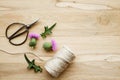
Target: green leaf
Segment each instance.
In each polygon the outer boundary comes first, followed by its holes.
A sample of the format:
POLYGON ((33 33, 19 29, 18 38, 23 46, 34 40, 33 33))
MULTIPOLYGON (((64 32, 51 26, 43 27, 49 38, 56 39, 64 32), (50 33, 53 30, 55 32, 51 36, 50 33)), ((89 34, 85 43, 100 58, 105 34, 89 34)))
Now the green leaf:
POLYGON ((42 68, 41 67, 36 65, 35 63, 35 59, 34 58, 31 62, 26 55, 25 53, 24 55, 26 62, 27 60, 28 66, 27 68, 30 69, 34 69, 35 72, 39 72, 38 71, 42 72, 42 68))
POLYGON ((46 36, 52 34, 52 30, 56 25, 56 23, 54 23, 49 29, 48 26, 45 26, 44 29, 45 29, 43 33, 39 35, 43 36, 42 37, 42 38, 46 38, 46 36))
POLYGON ((30 64, 30 60, 27 58, 26 54, 24 54, 25 60, 26 60, 28 64, 30 64))

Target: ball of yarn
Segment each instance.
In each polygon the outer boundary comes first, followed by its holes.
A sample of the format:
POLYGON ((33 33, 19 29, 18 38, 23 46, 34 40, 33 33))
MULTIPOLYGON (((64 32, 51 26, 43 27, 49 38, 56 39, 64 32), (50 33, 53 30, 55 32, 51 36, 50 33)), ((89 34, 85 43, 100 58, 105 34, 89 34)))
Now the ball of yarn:
POLYGON ((75 56, 71 50, 66 46, 65 46, 55 54, 52 59, 48 60, 45 65, 45 69, 46 69, 48 73, 54 77, 58 77, 68 66, 73 60, 75 57, 75 56))

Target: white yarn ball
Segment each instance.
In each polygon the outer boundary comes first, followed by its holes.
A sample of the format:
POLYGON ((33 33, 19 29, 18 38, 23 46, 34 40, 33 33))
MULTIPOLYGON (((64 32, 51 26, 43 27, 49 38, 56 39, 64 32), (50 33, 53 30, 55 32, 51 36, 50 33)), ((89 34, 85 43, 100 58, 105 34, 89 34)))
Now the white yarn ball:
POLYGON ((45 67, 45 68, 49 74, 50 74, 54 77, 58 77, 68 66, 73 60, 75 57, 75 56, 71 50, 66 46, 65 46, 53 56, 53 58, 46 62, 45 67))

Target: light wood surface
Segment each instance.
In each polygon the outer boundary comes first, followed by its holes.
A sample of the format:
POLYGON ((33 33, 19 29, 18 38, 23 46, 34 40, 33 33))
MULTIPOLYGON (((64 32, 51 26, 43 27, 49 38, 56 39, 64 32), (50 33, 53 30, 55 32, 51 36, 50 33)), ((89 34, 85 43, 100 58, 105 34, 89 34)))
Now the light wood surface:
MULTIPOLYGON (((59 77, 57 78, 53 78, 43 69, 43 73, 36 73, 35 74, 33 70, 26 70, 27 64, 23 56, 23 54, 17 55, 11 55, 7 54, 4 52, 0 51, 0 80, 120 80, 120 0, 0 0, 0 49, 3 50, 13 53, 17 53, 17 52, 21 53, 29 51, 33 52, 46 61, 47 60, 51 58, 56 52, 54 52, 48 53, 43 50, 42 45, 44 42, 49 41, 53 38, 57 41, 58 45, 58 50, 64 45, 66 45, 70 47, 74 52, 76 56, 76 58, 66 71, 59 77), (46 25, 51 25, 56 22, 57 22, 57 26, 54 28, 53 33, 50 37, 49 35, 44 41, 42 38, 38 41, 37 47, 35 50, 31 50, 28 45, 28 44, 30 40, 28 39, 26 43, 24 45, 17 47, 10 44, 9 44, 8 40, 4 37, 5 33, 5 30, 8 25, 14 22, 21 22, 26 24, 30 23, 39 18, 40 18, 39 22, 29 31, 39 33, 43 32, 45 24, 46 25)), ((30 59, 36 59, 36 63, 43 67, 44 69, 44 66, 45 62, 43 62, 39 61, 36 57, 32 55, 28 55, 30 59)), ((21 40, 20 38, 18 41, 21 40)))

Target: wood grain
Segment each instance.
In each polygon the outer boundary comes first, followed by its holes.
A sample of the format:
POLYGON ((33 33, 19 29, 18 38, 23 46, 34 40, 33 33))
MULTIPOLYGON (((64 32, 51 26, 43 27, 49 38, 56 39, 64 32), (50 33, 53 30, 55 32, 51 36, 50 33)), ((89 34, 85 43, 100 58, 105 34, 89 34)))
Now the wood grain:
MULTIPOLYGON (((58 50, 65 44, 69 46, 74 52, 76 56, 76 58, 66 71, 59 77, 57 78, 52 78, 44 69, 42 73, 36 73, 35 74, 33 70, 28 70, 26 69, 27 65, 24 59, 23 54, 17 55, 11 55, 7 54, 4 52, 0 51, 0 80, 55 80, 120 80, 120 26, 120 1, 118 0, 0 0, 0 49, 13 53, 21 53, 29 51, 33 52, 46 61, 47 60, 51 58, 56 52, 53 52, 49 53, 44 51, 42 47, 42 44, 47 41, 49 41, 53 38, 57 40, 58 46, 58 50), (28 45, 29 41, 29 38, 27 41, 24 45, 18 47, 11 45, 5 37, 5 30, 8 25, 14 22, 21 22, 27 24, 39 18, 40 18, 40 21, 29 31, 39 33, 43 32, 45 24, 46 25, 51 25, 57 21, 57 25, 53 31, 52 35, 47 37, 45 40, 41 39, 38 42, 37 47, 35 50, 31 50, 28 45)), ((39 61, 36 57, 32 55, 27 55, 32 59, 36 59, 36 63, 40 65, 44 68, 44 66, 45 62, 43 62, 39 61)), ((18 42, 25 37, 23 35, 22 38, 18 40, 18 42)))

